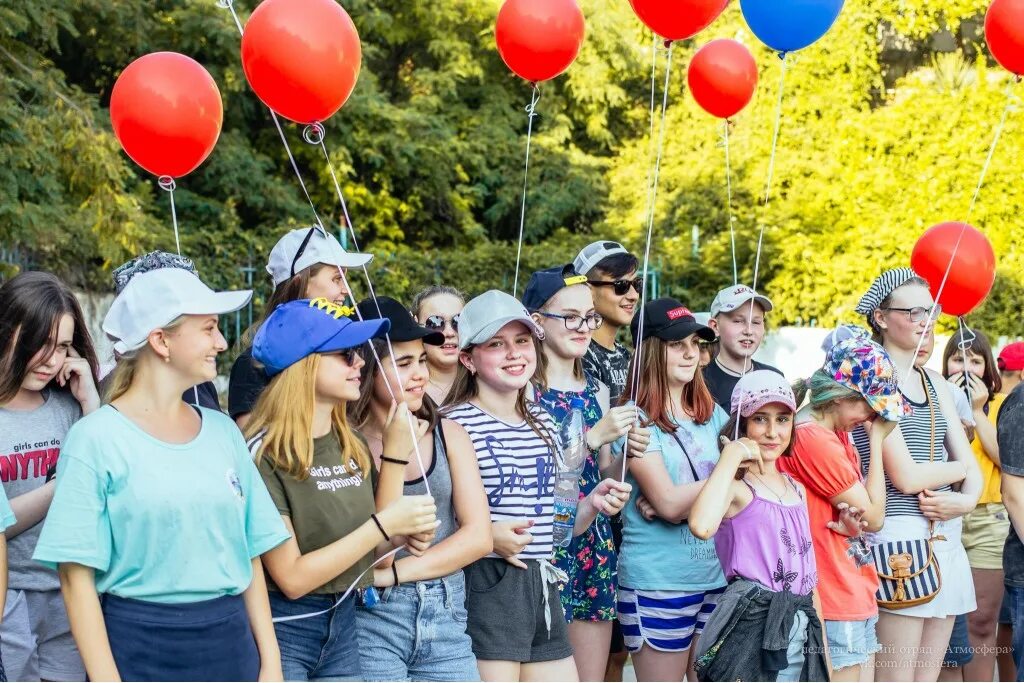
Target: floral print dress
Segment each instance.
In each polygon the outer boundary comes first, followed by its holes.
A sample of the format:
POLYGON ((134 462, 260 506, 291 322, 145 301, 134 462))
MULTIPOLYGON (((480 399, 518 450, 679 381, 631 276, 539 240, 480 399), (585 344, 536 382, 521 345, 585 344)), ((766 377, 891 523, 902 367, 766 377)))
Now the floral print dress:
MULTIPOLYGON (((553 563, 568 575, 570 581, 561 588, 561 601, 568 621, 578 620, 591 621, 610 621, 615 620, 617 556, 609 517, 599 514, 594 523, 582 534, 573 538, 568 546, 556 548, 553 563)), ((538 394, 538 402, 558 424, 568 417, 571 402, 576 398, 584 402, 583 415, 586 428, 590 429, 604 416, 597 400, 599 384, 588 375, 586 388, 581 392, 550 389, 538 394)), ((580 480, 580 500, 586 497, 601 480, 596 451, 588 455, 580 480)))

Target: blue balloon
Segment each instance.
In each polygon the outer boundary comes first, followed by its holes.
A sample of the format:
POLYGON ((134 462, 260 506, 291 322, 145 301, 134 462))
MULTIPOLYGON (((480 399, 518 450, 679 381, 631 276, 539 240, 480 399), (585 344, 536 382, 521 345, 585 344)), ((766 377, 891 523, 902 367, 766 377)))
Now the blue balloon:
POLYGON ((781 53, 791 52, 807 47, 823 36, 831 27, 837 18, 844 4, 844 0, 740 0, 741 11, 752 32, 767 46, 781 53))

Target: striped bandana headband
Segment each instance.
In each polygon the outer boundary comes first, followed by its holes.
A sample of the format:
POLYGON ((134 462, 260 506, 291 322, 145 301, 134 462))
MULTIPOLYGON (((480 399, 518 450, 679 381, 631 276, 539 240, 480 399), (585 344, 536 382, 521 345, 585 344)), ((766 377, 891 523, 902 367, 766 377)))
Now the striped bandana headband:
POLYGON ((920 277, 916 272, 909 268, 898 268, 885 271, 873 281, 867 292, 862 296, 856 308, 856 312, 863 315, 871 315, 892 292, 912 279, 920 277))

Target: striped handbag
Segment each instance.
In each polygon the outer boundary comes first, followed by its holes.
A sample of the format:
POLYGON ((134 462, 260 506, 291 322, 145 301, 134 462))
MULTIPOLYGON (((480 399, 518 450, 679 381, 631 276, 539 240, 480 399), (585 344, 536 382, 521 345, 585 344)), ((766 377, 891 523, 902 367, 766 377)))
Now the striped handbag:
MULTIPOLYGON (((928 603, 935 598, 942 586, 940 569, 932 547, 933 540, 945 540, 942 536, 925 539, 885 542, 873 547, 875 567, 879 580, 879 587, 876 593, 877 605, 892 610, 898 610, 928 603)), ((933 523, 930 527, 930 533, 935 532, 933 523)))
MULTIPOLYGON (((878 544, 872 548, 876 572, 879 580, 879 587, 876 593, 878 606, 892 610, 904 609, 928 603, 934 599, 942 587, 941 573, 932 542, 947 539, 935 535, 935 522, 929 522, 929 538, 904 541, 891 541, 878 544)), ((935 428, 936 422, 934 402, 928 389, 926 376, 925 392, 928 402, 931 420, 930 461, 935 461, 935 428)))

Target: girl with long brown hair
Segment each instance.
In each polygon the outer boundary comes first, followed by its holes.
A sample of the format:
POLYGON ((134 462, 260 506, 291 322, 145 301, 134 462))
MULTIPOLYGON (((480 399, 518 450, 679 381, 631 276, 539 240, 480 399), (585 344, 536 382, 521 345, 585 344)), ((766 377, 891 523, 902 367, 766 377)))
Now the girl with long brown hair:
POLYGON ((689 670, 689 679, 694 681, 692 648, 726 584, 713 542, 695 537, 686 524, 690 510, 719 459, 718 435, 729 416, 715 403, 698 368, 701 340, 711 342, 716 337, 710 328, 697 323, 692 313, 679 301, 665 297, 648 303, 634 318, 630 328, 637 348, 625 394, 635 396, 642 426, 651 428, 651 441, 644 458, 629 458, 627 481, 634 484, 632 502, 625 506, 623 540, 619 555, 619 619, 640 680, 682 680, 689 670), (653 507, 658 518, 648 521, 635 503, 641 495, 653 507), (638 344, 641 320, 643 325, 642 349, 638 344))
POLYGON ((7 617, 0 628, 0 639, 5 645, 6 672, 10 680, 84 680, 85 671, 71 634, 56 572, 32 561, 32 555, 54 492, 53 476, 67 432, 76 421, 99 408, 101 399, 97 390, 97 361, 85 319, 76 297, 64 283, 47 272, 26 272, 12 278, 0 290, 0 461, 4 491, 18 521, 5 531, 8 557, 7 576, 7 617))
POLYGON ((966 619, 969 642, 959 644, 973 654, 972 659, 963 665, 963 680, 989 680, 995 673, 997 623, 1004 592, 1003 549, 1011 524, 1002 501, 1000 460, 996 429, 996 419, 1006 395, 1001 392, 1002 381, 989 340, 982 331, 961 329, 950 338, 943 352, 943 375, 958 387, 955 391, 965 392, 970 401, 975 427, 971 447, 982 477, 982 492, 976 508, 963 517, 963 542, 971 568, 978 609, 957 619, 966 619))
POLYGON ((344 316, 344 310, 325 299, 289 301, 272 312, 255 336, 252 353, 271 379, 249 419, 247 430, 260 473, 292 538, 262 556, 268 579, 270 600, 286 680, 363 680, 357 641, 350 637, 354 628, 356 601, 371 606, 375 601, 371 570, 375 550, 388 551, 393 538, 431 532, 436 528, 435 507, 429 496, 400 496, 405 456, 414 448, 406 404, 398 405, 384 429, 383 442, 387 452, 378 477, 365 441, 349 426, 347 406, 359 398, 362 361, 360 346, 388 331, 388 320, 353 322, 344 316))

